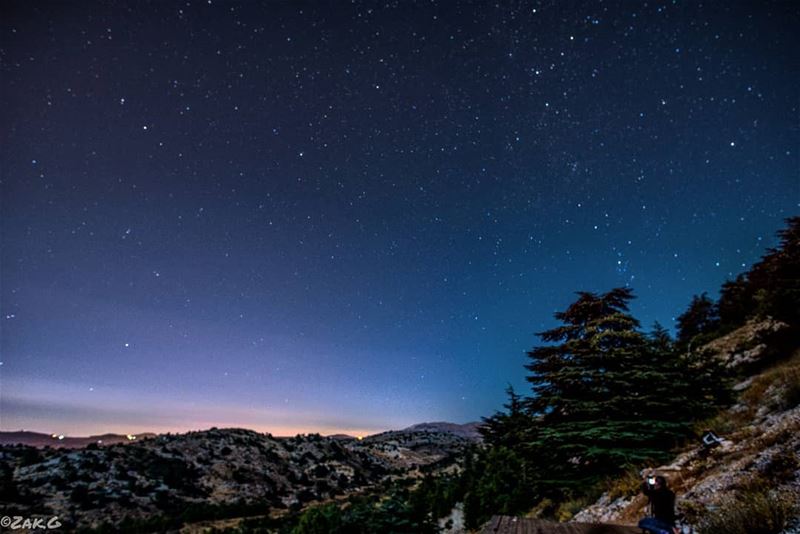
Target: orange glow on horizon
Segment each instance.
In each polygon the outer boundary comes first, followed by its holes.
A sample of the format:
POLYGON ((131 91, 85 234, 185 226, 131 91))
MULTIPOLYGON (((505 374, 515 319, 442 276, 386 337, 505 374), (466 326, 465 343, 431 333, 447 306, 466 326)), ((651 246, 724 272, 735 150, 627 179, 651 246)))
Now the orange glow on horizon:
POLYGON ((278 426, 268 427, 261 425, 233 424, 229 423, 201 425, 194 427, 169 427, 116 424, 107 426, 99 426, 95 423, 88 423, 84 425, 72 425, 69 429, 61 428, 56 432, 48 431, 38 428, 28 428, 20 429, 2 428, 1 431, 16 431, 21 430, 40 433, 49 435, 55 439, 96 436, 109 433, 123 435, 130 441, 136 441, 141 434, 181 434, 189 432, 210 430, 211 428, 224 429, 245 429, 260 433, 269 434, 275 437, 290 437, 302 434, 320 434, 324 436, 340 435, 348 435, 360 440, 367 436, 391 430, 387 428, 349 428, 327 427, 278 426))

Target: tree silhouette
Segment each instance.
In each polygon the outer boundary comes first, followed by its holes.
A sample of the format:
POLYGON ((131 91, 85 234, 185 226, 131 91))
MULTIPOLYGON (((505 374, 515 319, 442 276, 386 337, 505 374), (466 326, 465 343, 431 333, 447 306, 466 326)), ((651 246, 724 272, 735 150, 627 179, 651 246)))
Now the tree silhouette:
MULTIPOLYGON (((681 375, 679 364, 670 354, 655 350, 653 342, 638 330, 639 322, 628 313, 628 302, 634 298, 631 288, 616 288, 604 294, 580 292, 577 300, 564 311, 554 315, 563 325, 538 334, 548 344, 536 347, 528 353, 531 361, 526 367, 531 373, 527 378, 532 385, 533 395, 527 402, 530 415, 541 418, 526 445, 543 472, 542 487, 562 492, 588 485, 628 464, 639 464, 649 459, 663 458, 678 436, 685 436, 689 429, 684 409, 675 410, 686 402, 674 392, 681 375)), ((663 332, 659 334, 659 343, 664 343, 663 332)), ((678 387, 678 391, 685 393, 688 388, 678 387)))
POLYGON ((515 447, 525 440, 525 435, 530 429, 534 421, 525 408, 526 399, 521 395, 516 393, 513 386, 509 385, 506 390, 508 401, 504 406, 505 411, 499 411, 489 417, 482 418, 484 424, 478 428, 486 443, 496 446, 515 447))
POLYGON ((800 215, 787 219, 787 227, 777 232, 780 242, 777 248, 769 249, 761 261, 754 265, 748 275, 750 289, 754 296, 757 315, 770 316, 788 323, 796 328, 800 327, 800 215))
POLYGON ((714 331, 719 325, 719 317, 716 304, 705 292, 700 295, 694 295, 690 304, 687 310, 677 318, 678 333, 677 335, 678 343, 682 346, 687 346, 696 336, 714 331))

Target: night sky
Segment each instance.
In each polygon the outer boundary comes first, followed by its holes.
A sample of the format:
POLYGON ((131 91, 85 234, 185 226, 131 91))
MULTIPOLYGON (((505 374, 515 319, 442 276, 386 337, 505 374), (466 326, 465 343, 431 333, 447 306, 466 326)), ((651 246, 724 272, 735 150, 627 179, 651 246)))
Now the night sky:
POLYGON ((747 269, 771 245, 785 218, 800 212, 799 132, 800 8, 795 2, 579 2, 230 3, 212 2, 4 2, 0 8, 2 215, 0 428, 81 434, 109 431, 179 431, 217 426, 240 426, 282 434, 310 431, 368 433, 430 420, 472 421, 501 407, 508 382, 525 392, 524 352, 538 342, 534 333, 555 325, 552 313, 570 304, 577 290, 602 291, 629 284, 638 296, 632 310, 647 329, 656 319, 671 328, 695 292, 716 293, 721 282, 747 269))

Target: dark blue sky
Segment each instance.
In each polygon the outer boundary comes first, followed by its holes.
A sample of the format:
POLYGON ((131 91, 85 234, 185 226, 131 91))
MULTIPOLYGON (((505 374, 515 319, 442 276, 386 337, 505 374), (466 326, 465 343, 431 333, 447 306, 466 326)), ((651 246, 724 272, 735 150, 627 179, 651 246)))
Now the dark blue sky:
POLYGON ((524 391, 524 353, 580 289, 599 291, 630 284, 639 296, 632 311, 642 322, 671 324, 695 293, 709 291, 757 261, 787 217, 800 210, 798 115, 800 8, 792 2, 600 2, 235 3, 213 2, 2 3, 0 46, 2 97, 2 396, 0 428, 66 432, 169 430, 237 425, 283 433, 298 431, 368 432, 430 420, 470 421, 499 408, 507 382, 524 391))

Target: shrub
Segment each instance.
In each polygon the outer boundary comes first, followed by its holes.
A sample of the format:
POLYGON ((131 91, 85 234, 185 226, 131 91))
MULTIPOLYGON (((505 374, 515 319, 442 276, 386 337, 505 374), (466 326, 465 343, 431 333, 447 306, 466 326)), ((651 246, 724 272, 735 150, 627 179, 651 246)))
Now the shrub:
POLYGON ((193 493, 199 493, 196 483, 199 477, 199 473, 195 467, 181 460, 159 456, 153 453, 148 460, 145 471, 149 477, 162 480, 165 485, 173 489, 177 489, 193 493))
POLYGON ((334 503, 322 506, 314 507, 309 509, 301 515, 298 525, 292 530, 292 534, 326 534, 340 531, 342 527, 342 514, 339 508, 334 503))
POLYGON ((790 409, 800 405, 800 367, 791 367, 783 374, 782 379, 784 389, 783 394, 783 409, 790 409))
POLYGON ((313 468, 313 473, 315 477, 320 478, 324 477, 328 475, 330 471, 325 465, 320 464, 313 468))
POLYGON ((236 468, 232 474, 232 478, 236 483, 241 484, 245 484, 253 482, 254 476, 253 478, 252 473, 245 469, 241 468, 236 468))
POLYGON ((790 449, 784 449, 777 452, 766 466, 764 470, 764 475, 774 483, 781 482, 786 482, 794 479, 800 466, 800 459, 796 453, 790 449))
POLYGON ((701 519, 706 516, 707 511, 704 505, 695 501, 689 500, 684 500, 678 504, 678 510, 684 517, 684 522, 686 523, 695 525, 700 523, 701 519))
POLYGON ((614 500, 621 497, 627 497, 632 496, 638 493, 642 483, 642 479, 638 468, 631 466, 617 477, 610 479, 606 485, 609 500, 614 500))
POLYGON ((535 505, 526 516, 537 518, 545 518, 554 517, 556 509, 558 505, 551 498, 544 498, 535 505))
POLYGON ((530 509, 535 500, 535 484, 534 473, 529 473, 521 457, 513 450, 503 447, 494 447, 485 451, 481 451, 469 467, 465 467, 464 482, 467 489, 464 501, 465 520, 467 528, 477 528, 494 514, 517 515, 530 509))
POLYGON ((85 485, 76 485, 73 489, 70 495, 71 501, 83 507, 87 506, 90 502, 88 487, 85 485))
POLYGON ((755 378, 750 386, 743 393, 741 397, 753 410, 765 405, 772 410, 784 410, 793 408, 800 403, 800 356, 796 354, 789 360, 763 373, 755 378), (766 399, 770 389, 778 389, 778 395, 771 395, 766 399))
POLYGON ((755 490, 741 493, 723 501, 719 508, 708 513, 698 527, 700 534, 716 534, 720 533, 733 534, 777 534, 784 530, 790 519, 794 517, 797 512, 797 506, 792 496, 786 493, 778 493, 767 490, 755 490))
POLYGON ((20 466, 24 467, 36 464, 43 460, 41 453, 37 449, 30 447, 32 448, 25 448, 21 455, 20 462, 20 466))
POLYGON ((582 498, 570 499, 559 504, 555 512, 555 517, 558 521, 563 522, 568 521, 573 518, 575 514, 576 514, 592 503, 590 499, 583 497, 582 498))
POLYGON ((314 486, 315 493, 322 495, 322 494, 330 492, 331 488, 326 480, 317 480, 314 486))
POLYGON ((70 466, 66 467, 63 472, 64 473, 64 477, 67 483, 72 484, 79 481, 79 476, 75 469, 70 466))
POLYGON ((13 469, 8 465, 4 464, 0 464, 0 501, 9 502, 17 502, 19 495, 18 487, 13 476, 13 469))
POLYGON ((319 500, 320 497, 313 490, 306 488, 304 488, 297 493, 297 499, 300 503, 304 504, 313 501, 319 500))

